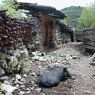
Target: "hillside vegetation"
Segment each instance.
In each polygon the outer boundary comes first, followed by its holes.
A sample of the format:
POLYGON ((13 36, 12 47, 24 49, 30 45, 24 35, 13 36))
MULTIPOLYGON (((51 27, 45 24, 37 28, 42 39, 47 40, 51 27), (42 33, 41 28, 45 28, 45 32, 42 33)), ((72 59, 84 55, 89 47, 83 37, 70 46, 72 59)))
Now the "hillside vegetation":
POLYGON ((78 19, 81 15, 82 11, 84 8, 79 6, 70 6, 72 7, 68 7, 61 10, 64 14, 68 17, 66 22, 67 24, 68 25, 74 27, 78 26, 77 25, 77 21, 78 19))
POLYGON ((83 7, 77 6, 79 7, 74 6, 68 7, 61 10, 67 17, 68 18, 64 21, 68 26, 73 27, 77 27, 81 29, 86 28, 95 27, 95 2, 91 4, 87 7, 83 7))
POLYGON ((81 15, 79 19, 78 20, 78 26, 81 28, 86 28, 95 27, 95 2, 88 7, 84 8, 84 10, 83 10, 81 15))
POLYGON ((14 3, 16 3, 16 0, 3 0, 1 4, 0 5, 0 10, 8 10, 7 13, 9 16, 20 19, 23 18, 22 11, 21 10, 17 10, 18 5, 14 3))

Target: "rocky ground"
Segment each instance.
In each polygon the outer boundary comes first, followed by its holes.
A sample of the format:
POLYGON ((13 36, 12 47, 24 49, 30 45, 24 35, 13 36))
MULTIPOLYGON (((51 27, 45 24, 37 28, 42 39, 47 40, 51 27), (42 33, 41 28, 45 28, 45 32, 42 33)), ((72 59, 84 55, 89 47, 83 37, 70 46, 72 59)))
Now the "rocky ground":
MULTIPOLYGON (((13 95, 95 95, 95 67, 89 64, 89 61, 88 61, 91 55, 87 54, 89 53, 84 53, 84 51, 83 47, 81 43, 68 43, 63 45, 58 49, 57 50, 53 50, 47 53, 36 51, 38 52, 32 52, 31 56, 30 57, 28 62, 27 60, 27 64, 23 73, 24 74, 17 74, 10 77, 6 76, 2 77, 0 80, 1 80, 5 83, 2 85, 1 85, 4 90, 9 91, 8 93, 11 93, 15 88, 16 89, 13 93, 13 95), (41 72, 48 67, 51 67, 56 65, 59 66, 63 66, 67 67, 72 76, 72 79, 69 79, 64 82, 61 82, 57 87, 49 88, 42 88, 38 87, 37 82, 38 77, 40 72, 41 72), (11 92, 10 89, 6 89, 5 85, 6 86, 9 86, 9 87, 6 88, 9 88, 13 89, 11 92), (9 85, 13 85, 11 86, 9 85)), ((5 94, 8 95, 12 95, 10 94, 5 94)))

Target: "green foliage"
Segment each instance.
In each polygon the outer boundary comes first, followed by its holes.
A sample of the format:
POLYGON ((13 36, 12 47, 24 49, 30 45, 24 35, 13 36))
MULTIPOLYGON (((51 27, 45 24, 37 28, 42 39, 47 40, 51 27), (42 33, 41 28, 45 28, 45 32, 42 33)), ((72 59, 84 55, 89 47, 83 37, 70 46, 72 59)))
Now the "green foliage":
MULTIPOLYGON (((25 65, 24 64, 24 59, 18 58, 21 60, 18 61, 14 60, 9 62, 8 69, 9 67, 12 71, 13 72, 15 73, 22 72, 23 69, 25 65)), ((20 55, 20 57, 21 57, 21 56, 20 55)))
POLYGON ((3 91, 1 89, 0 91, 0 95, 4 95, 3 91))
POLYGON ((78 21, 78 24, 80 28, 84 28, 95 27, 95 3, 90 6, 86 8, 82 11, 82 15, 80 17, 78 21))
POLYGON ((77 6, 79 7, 73 6, 69 7, 68 7, 61 10, 63 12, 69 17, 72 19, 75 19, 80 17, 83 7, 77 6))
POLYGON ((67 23, 69 26, 76 27, 77 25, 77 20, 80 16, 82 12, 83 8, 84 7, 77 6, 79 7, 73 6, 69 7, 68 7, 61 10, 68 18, 67 19, 65 22, 67 21, 67 23))
POLYGON ((9 11, 6 13, 12 17, 21 19, 22 17, 21 10, 16 11, 18 10, 16 10, 18 6, 16 3, 15 5, 16 1, 17 0, 3 0, 2 4, 0 5, 0 9, 7 9, 9 11))

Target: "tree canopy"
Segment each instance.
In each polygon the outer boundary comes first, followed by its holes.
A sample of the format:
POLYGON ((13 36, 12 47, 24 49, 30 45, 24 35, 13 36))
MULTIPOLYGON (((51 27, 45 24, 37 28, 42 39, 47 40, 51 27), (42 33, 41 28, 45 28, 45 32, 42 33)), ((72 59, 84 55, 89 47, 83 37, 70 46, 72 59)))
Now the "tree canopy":
POLYGON ((22 14, 21 10, 17 10, 18 5, 14 3, 16 3, 16 0, 3 0, 2 4, 0 5, 0 9, 7 9, 8 10, 7 13, 9 16, 17 18, 22 18, 22 14))
POLYGON ((74 27, 78 26, 77 25, 77 21, 81 14, 83 9, 83 7, 77 6, 70 6, 72 7, 68 7, 61 10, 64 14, 68 17, 65 22, 67 22, 68 25, 74 27))
POLYGON ((78 24, 80 28, 84 28, 95 27, 95 2, 92 4, 88 7, 87 7, 83 10, 81 15, 79 19, 78 20, 78 24))

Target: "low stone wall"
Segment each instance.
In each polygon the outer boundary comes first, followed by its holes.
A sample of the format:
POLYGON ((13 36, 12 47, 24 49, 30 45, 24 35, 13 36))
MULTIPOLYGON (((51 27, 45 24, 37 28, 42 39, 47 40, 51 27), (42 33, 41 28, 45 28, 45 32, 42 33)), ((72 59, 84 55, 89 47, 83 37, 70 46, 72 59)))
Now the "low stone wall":
POLYGON ((20 43, 15 46, 16 47, 12 46, 0 47, 0 76, 4 75, 5 74, 21 73, 23 68, 24 68, 26 61, 28 61, 29 57, 29 54, 27 48, 26 49, 25 45, 22 44, 24 43, 20 43))
POLYGON ((59 45, 65 43, 71 42, 71 38, 69 33, 64 33, 66 32, 63 33, 59 31, 61 30, 57 31, 56 32, 56 44, 59 45))

